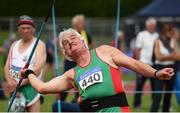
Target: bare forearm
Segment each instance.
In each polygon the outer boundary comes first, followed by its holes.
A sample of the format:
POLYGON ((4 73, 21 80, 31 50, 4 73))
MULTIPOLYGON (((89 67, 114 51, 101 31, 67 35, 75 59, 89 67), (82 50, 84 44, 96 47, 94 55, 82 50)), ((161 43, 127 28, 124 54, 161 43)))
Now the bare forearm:
POLYGON ((30 74, 28 77, 30 83, 33 87, 34 88, 40 93, 45 93, 42 91, 43 85, 46 83, 43 82, 37 77, 33 74, 30 74))
POLYGON ((10 54, 9 54, 7 59, 6 62, 5 67, 4 65, 5 78, 7 82, 11 80, 10 69, 10 54))
POLYGON ((137 60, 134 60, 131 67, 132 70, 144 76, 149 77, 154 77, 154 73, 156 70, 149 65, 137 60))
POLYGON ((172 60, 172 56, 168 55, 166 56, 160 55, 158 55, 157 54, 156 59, 161 61, 172 60))
POLYGON ((66 76, 61 77, 63 76, 56 77, 51 80, 50 81, 45 83, 43 82, 39 79, 34 74, 30 74, 28 77, 29 81, 34 88, 40 93, 44 94, 49 93, 58 93, 69 89, 73 87, 72 86, 69 82, 66 76))
POLYGON ((9 70, 6 66, 4 69, 5 73, 5 78, 7 82, 11 79, 9 72, 9 70))
POLYGON ((5 74, 5 78, 7 82, 10 81, 11 78, 9 74, 5 74))

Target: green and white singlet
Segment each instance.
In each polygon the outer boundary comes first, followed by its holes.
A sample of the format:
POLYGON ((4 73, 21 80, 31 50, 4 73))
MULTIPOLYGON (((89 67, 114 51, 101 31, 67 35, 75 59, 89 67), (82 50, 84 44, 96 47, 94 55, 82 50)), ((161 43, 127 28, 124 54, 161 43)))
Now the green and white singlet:
MULTIPOLYGON (((11 77, 11 78, 15 79, 17 82, 18 83, 20 79, 20 77, 18 75, 19 71, 24 67, 28 59, 28 57, 29 57, 33 47, 36 40, 34 40, 34 41, 27 49, 27 50, 22 53, 19 53, 19 48, 20 42, 23 40, 18 40, 15 44, 14 48, 12 50, 10 57, 10 72, 9 70, 11 77)), ((30 84, 26 84, 26 85, 20 87, 18 91, 18 93, 22 96, 20 97, 25 98, 25 102, 23 103, 22 101, 21 103, 25 104, 26 107, 30 106, 36 102, 40 97, 40 94, 38 93, 37 92, 30 84)), ((33 70, 34 66, 34 54, 32 58, 32 59, 28 68, 33 70)), ((37 77, 41 77, 42 76, 41 74, 37 77)), ((17 98, 19 97, 16 97, 17 100, 22 100, 17 98)))
MULTIPOLYGON (((124 89, 122 85, 121 74, 120 76, 119 69, 117 68, 115 68, 109 65, 103 61, 99 58, 96 52, 97 51, 93 49, 92 51, 91 49, 91 59, 90 63, 86 66, 85 67, 81 67, 77 65, 75 68, 75 84, 77 87, 79 91, 80 99, 80 103, 88 99, 96 99, 109 96, 115 95, 119 93, 124 93, 124 89)), ((102 109, 96 112, 128 112, 130 111, 128 106, 119 107, 121 106, 117 107, 110 107, 102 109)), ((125 99, 126 101, 126 96, 125 99)))

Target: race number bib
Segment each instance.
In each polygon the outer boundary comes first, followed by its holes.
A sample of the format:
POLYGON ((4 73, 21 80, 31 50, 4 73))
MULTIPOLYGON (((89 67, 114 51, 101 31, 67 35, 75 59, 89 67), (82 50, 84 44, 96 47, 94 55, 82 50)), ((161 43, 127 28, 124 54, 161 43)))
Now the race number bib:
POLYGON ((17 67, 13 65, 11 65, 10 70, 10 74, 12 79, 15 79, 18 83, 21 77, 19 76, 18 75, 19 72, 21 68, 19 67, 17 67))
POLYGON ((83 75, 81 75, 78 79, 79 84, 82 90, 84 90, 88 87, 97 83, 99 83, 103 82, 103 78, 101 70, 99 67, 96 67, 87 72, 83 75))

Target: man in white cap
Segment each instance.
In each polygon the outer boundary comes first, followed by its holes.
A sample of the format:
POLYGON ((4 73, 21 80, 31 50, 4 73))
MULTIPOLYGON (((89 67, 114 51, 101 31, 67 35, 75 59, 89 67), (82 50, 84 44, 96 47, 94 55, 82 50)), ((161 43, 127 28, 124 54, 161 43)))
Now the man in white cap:
MULTIPOLYGON (((15 90, 20 79, 18 75, 19 71, 24 67, 31 53, 33 47, 36 40, 36 37, 34 36, 35 32, 35 24, 32 18, 26 15, 22 15, 24 16, 20 16, 20 18, 17 24, 18 28, 18 32, 20 37, 20 39, 14 42, 11 47, 8 56, 4 69, 5 71, 5 77, 8 84, 8 90, 11 94, 15 90)), ((30 85, 28 80, 24 79, 18 91, 17 95, 11 108, 12 108, 11 111, 24 112, 22 111, 35 112, 39 112, 40 110, 40 94, 30 85)), ((45 49, 45 44, 40 40, 36 48, 31 61, 28 68, 33 70, 37 75, 41 79, 43 66, 45 63, 46 56, 45 49)))

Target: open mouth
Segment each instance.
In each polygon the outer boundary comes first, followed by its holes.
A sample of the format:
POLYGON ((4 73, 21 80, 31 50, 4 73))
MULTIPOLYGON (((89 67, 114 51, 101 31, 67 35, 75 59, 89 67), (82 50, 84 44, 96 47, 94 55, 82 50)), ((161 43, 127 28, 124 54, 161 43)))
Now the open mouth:
POLYGON ((76 46, 76 44, 70 44, 70 48, 71 50, 73 46, 76 46))

